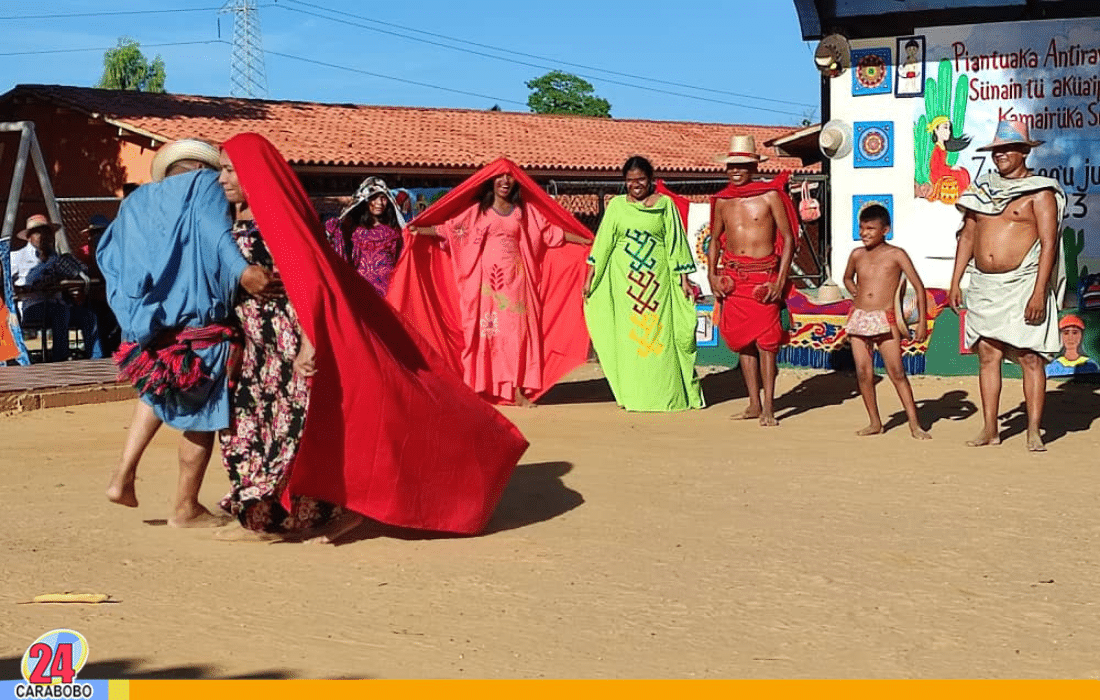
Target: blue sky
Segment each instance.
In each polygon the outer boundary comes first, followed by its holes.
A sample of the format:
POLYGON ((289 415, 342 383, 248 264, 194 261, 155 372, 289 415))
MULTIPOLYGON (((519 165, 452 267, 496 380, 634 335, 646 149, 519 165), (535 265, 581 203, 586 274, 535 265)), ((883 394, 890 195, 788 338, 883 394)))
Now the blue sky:
MULTIPOLYGON (((258 0, 269 99, 433 107, 487 108, 495 104, 508 111, 526 111, 527 81, 555 68, 583 75, 611 105, 614 117, 732 123, 796 125, 806 118, 818 119, 819 78, 812 62, 812 45, 802 41, 792 0, 700 0, 683 4, 562 0, 552 3, 424 0, 420 2, 377 4, 343 0, 258 0)), ((50 4, 2 3, 10 9, 0 9, 0 92, 22 83, 92 86, 102 74, 102 50, 115 45, 121 35, 138 40, 148 58, 160 54, 167 66, 167 90, 183 94, 229 95, 230 44, 233 34, 233 16, 216 11, 226 0, 94 1, 56 0, 50 4), (40 53, 60 49, 95 49, 60 53, 40 53), (63 16, 76 13, 95 13, 99 16, 63 16), (151 10, 189 10, 156 13, 151 10)))

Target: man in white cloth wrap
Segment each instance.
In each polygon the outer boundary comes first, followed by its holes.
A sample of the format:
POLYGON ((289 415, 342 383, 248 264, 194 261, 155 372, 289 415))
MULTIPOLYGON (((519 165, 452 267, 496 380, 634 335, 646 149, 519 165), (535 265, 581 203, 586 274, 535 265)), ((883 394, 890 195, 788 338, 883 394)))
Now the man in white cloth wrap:
POLYGON ((1067 196, 1056 180, 1034 175, 1025 162, 1032 148, 1044 142, 1030 140, 1026 124, 1012 120, 1001 120, 993 142, 976 150, 991 152, 996 172, 987 172, 964 191, 955 205, 965 214, 958 240, 949 300, 956 311, 962 306, 961 280, 965 271, 970 275, 966 296, 965 343, 979 354, 980 370, 979 380, 984 422, 981 433, 967 444, 973 447, 1000 443, 997 421, 1001 384, 1001 366, 1005 358, 1018 362, 1022 366, 1027 420, 1027 448, 1032 451, 1045 451, 1040 431, 1045 395, 1045 365, 1060 352, 1058 313, 1066 285, 1064 257, 1059 233, 1067 196))

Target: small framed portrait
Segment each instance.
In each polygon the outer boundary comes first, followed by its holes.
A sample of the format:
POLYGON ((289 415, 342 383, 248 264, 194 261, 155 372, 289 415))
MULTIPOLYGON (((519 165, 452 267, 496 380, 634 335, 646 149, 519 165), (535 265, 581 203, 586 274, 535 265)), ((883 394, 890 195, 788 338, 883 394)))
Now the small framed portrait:
POLYGON ((923 96, 925 88, 925 36, 920 36, 898 37, 896 53, 898 58, 895 85, 895 96, 901 98, 919 97, 923 96))

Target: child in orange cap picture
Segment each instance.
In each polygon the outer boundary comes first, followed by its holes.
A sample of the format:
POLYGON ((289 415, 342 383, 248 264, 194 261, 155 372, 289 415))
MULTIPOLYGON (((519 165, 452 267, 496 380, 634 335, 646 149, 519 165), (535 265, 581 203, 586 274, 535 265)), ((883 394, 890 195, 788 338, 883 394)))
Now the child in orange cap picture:
POLYGON ((1081 347, 1085 326, 1084 321, 1078 316, 1074 314, 1068 314, 1059 320, 1059 330, 1063 348, 1063 353, 1052 361, 1046 366, 1046 377, 1066 377, 1079 375, 1100 373, 1100 364, 1081 353, 1081 347))

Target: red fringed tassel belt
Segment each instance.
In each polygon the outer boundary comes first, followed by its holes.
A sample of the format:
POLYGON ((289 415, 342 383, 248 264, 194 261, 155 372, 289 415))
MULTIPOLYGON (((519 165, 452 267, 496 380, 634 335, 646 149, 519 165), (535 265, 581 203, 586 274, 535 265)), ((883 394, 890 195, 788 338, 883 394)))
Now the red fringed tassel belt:
POLYGON ((232 344, 226 369, 232 387, 239 368, 242 352, 241 333, 237 327, 223 324, 212 324, 201 327, 188 327, 161 337, 144 348, 133 342, 123 343, 113 356, 119 370, 118 379, 131 383, 140 394, 162 399, 186 402, 187 395, 212 379, 196 352, 224 342, 232 344))

